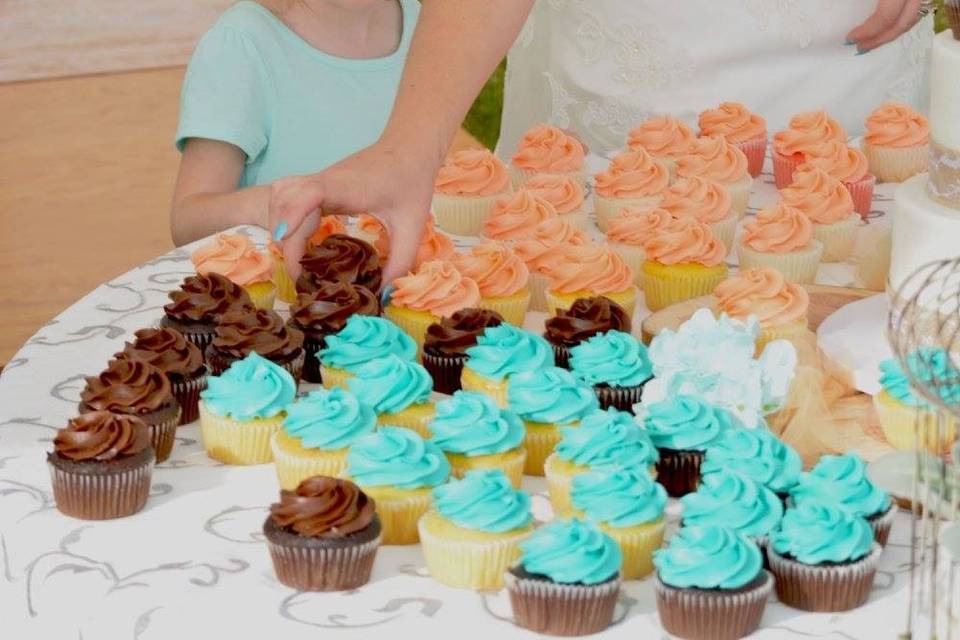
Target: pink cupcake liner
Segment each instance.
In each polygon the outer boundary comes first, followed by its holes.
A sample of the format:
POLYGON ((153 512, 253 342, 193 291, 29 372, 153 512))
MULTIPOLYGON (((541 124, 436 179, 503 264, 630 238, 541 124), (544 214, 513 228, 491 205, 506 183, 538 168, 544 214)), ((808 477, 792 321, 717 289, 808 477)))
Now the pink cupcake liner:
POLYGON ((793 174, 797 167, 804 162, 804 156, 786 156, 774 150, 772 156, 773 160, 774 180, 777 189, 782 189, 787 187, 793 182, 793 174))
POLYGON ((761 136, 738 142, 731 143, 741 150, 747 158, 748 166, 748 171, 753 178, 757 178, 761 173, 763 168, 767 146, 767 135, 765 131, 761 136))
POLYGON ((854 210, 864 218, 871 212, 873 195, 876 182, 876 177, 869 173, 856 182, 843 182, 844 186, 848 189, 854 204, 854 210))

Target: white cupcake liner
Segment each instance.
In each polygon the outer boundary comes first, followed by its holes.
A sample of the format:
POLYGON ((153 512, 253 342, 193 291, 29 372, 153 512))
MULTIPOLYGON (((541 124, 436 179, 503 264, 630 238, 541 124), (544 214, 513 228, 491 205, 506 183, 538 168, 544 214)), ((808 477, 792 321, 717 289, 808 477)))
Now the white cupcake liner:
POLYGON ((850 610, 860 606, 868 599, 883 548, 875 542, 869 554, 858 561, 842 564, 807 565, 779 554, 772 545, 767 548, 767 556, 776 581, 777 596, 783 604, 800 610, 823 612, 836 612, 850 610))
POLYGON ((731 211, 723 220, 708 224, 715 238, 722 242, 726 251, 725 255, 729 255, 733 248, 736 231, 741 215, 731 211))
POLYGON ((588 635, 606 629, 612 621, 621 585, 620 577, 595 585, 576 585, 556 583, 552 581, 520 578, 508 571, 503 578, 508 591, 516 624, 539 633, 564 636, 588 635))
POLYGON ((870 172, 881 182, 902 182, 917 174, 927 171, 930 155, 930 144, 925 144, 915 147, 897 148, 874 146, 863 141, 861 148, 868 161, 870 172))
POLYGON ((437 226, 447 232, 459 235, 477 236, 482 232, 484 222, 489 215, 498 197, 505 194, 482 196, 453 195, 435 192, 432 205, 437 226))
POLYGON ((594 202, 594 210, 597 227, 605 233, 608 227, 609 221, 616 217, 622 209, 627 208, 637 207, 659 203, 662 197, 661 195, 627 198, 612 198, 599 195, 595 190, 593 194, 594 202))
POLYGON ((753 179, 748 173, 740 180, 732 184, 724 185, 730 194, 731 200, 731 211, 738 219, 743 218, 748 207, 753 179))
POLYGON ((823 252, 823 244, 818 240, 811 240, 811 244, 807 249, 788 253, 765 253, 753 250, 741 242, 738 246, 739 269, 747 269, 769 267, 780 271, 787 281, 804 284, 812 284, 815 280, 823 252))
POLYGON ((677 588, 665 585, 657 575, 654 582, 654 589, 661 624, 666 631, 678 637, 717 640, 735 640, 749 635, 759 627, 768 597, 773 589, 774 581, 768 572, 764 571, 762 582, 748 589, 727 591, 716 589, 677 588))
POLYGON ((862 222, 862 217, 852 214, 845 219, 829 224, 813 224, 813 237, 823 244, 823 254, 821 258, 821 262, 836 262, 846 260, 852 253, 856 238, 856 233, 862 222))

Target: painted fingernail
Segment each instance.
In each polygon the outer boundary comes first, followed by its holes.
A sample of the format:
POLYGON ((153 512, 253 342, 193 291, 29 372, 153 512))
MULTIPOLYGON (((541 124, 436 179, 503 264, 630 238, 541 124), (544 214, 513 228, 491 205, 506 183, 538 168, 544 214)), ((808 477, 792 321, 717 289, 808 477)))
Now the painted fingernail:
POLYGON ((865 49, 867 50, 858 50, 856 54, 854 55, 858 56, 866 54, 870 52, 872 50, 868 49, 865 49))
POLYGON ((390 303, 392 295, 395 289, 395 288, 392 284, 388 284, 383 287, 380 298, 382 306, 386 306, 390 303))
POLYGON ((845 46, 849 46, 856 45, 857 43, 857 41, 847 39, 844 43, 845 46))
POLYGON ((287 223, 285 221, 281 221, 276 227, 273 234, 273 239, 278 242, 282 240, 285 235, 287 231, 288 227, 287 223))

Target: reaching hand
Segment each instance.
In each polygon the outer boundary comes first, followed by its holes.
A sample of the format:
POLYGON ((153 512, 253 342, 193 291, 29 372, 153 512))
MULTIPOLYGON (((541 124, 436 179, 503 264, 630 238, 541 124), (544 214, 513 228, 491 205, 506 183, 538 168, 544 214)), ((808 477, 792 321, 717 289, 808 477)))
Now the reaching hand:
POLYGON ((932 9, 932 2, 921 0, 878 0, 876 9, 866 21, 848 33, 847 38, 848 42, 857 44, 858 53, 864 53, 894 40, 909 30, 932 9))

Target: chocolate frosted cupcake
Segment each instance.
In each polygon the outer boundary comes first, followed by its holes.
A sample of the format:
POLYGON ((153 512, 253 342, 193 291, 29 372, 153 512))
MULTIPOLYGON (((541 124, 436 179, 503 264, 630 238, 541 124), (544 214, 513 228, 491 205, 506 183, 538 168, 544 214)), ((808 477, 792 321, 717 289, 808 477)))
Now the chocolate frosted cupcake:
POLYGON ((614 330, 593 336, 570 349, 569 367, 575 376, 593 387, 602 408, 613 407, 632 414, 634 405, 640 402, 643 386, 653 375, 653 368, 645 346, 631 334, 614 330))
POLYGON ((164 462, 169 456, 173 447, 176 428, 180 422, 181 407, 172 394, 170 381, 160 369, 144 362, 125 358, 111 360, 107 368, 97 376, 86 378, 86 386, 81 392, 80 412, 107 411, 120 414, 133 415, 141 419, 147 426, 157 462, 164 462))
POLYGON ((579 298, 566 310, 559 310, 556 315, 546 320, 544 336, 553 347, 557 366, 567 368, 571 348, 597 334, 613 330, 629 333, 631 329, 631 321, 625 310, 619 305, 608 298, 601 296, 586 298, 579 298))
POLYGON ((380 258, 374 247, 365 241, 343 234, 333 234, 324 239, 320 244, 307 250, 300 261, 303 271, 296 281, 296 288, 299 293, 311 292, 317 289, 322 282, 342 281, 361 286, 373 292, 378 292, 382 282, 382 272, 380 258))
POLYGON ((429 326, 424 338, 423 364, 433 378, 435 391, 447 394, 452 394, 461 389, 461 375, 466 356, 466 350, 477 344, 477 338, 487 327, 498 326, 504 322, 499 313, 487 309, 465 308, 429 326))
POLYGON ((382 539, 380 521, 376 513, 374 500, 351 481, 323 476, 313 476, 302 481, 294 491, 281 490, 279 502, 272 505, 263 529, 276 573, 280 582, 289 587, 303 591, 335 591, 355 589, 369 582, 376 551, 382 539))
POLYGON ((194 344, 186 340, 184 335, 174 329, 161 328, 159 329, 142 329, 135 332, 135 341, 126 343, 123 351, 116 356, 141 361, 154 366, 164 372, 170 382, 173 396, 179 402, 182 411, 179 424, 185 424, 198 419, 197 407, 200 393, 206 386, 206 369, 204 365, 202 351, 194 344))
POLYGON ((371 316, 380 316, 381 306, 378 297, 364 287, 346 282, 321 282, 313 292, 299 294, 297 301, 291 307, 289 325, 303 332, 305 356, 303 371, 303 379, 309 382, 317 383, 321 382, 320 367, 317 352, 325 346, 324 337, 341 331, 350 317, 355 314, 371 316))
POLYGON ((150 434, 146 424, 136 416, 115 414, 105 411, 94 411, 82 415, 69 421, 66 427, 58 432, 54 440, 54 451, 48 454, 47 458, 50 469, 54 497, 58 510, 65 515, 87 520, 102 520, 132 515, 142 509, 148 497, 154 461, 154 451, 150 443, 150 434))
POLYGON ((206 360, 212 374, 220 375, 235 362, 244 358, 251 353, 256 353, 289 371, 297 383, 300 379, 304 362, 304 334, 298 329, 285 325, 281 317, 275 311, 259 309, 243 309, 228 313, 222 317, 216 328, 216 336, 206 350, 206 360))
POLYGON ((182 333, 186 339, 196 345, 203 351, 215 336, 215 327, 221 317, 235 306, 253 308, 253 304, 247 293, 240 287, 225 277, 218 274, 211 273, 203 276, 196 275, 185 278, 179 290, 169 293, 171 302, 164 306, 165 316, 161 319, 160 326, 172 328, 182 333))

